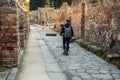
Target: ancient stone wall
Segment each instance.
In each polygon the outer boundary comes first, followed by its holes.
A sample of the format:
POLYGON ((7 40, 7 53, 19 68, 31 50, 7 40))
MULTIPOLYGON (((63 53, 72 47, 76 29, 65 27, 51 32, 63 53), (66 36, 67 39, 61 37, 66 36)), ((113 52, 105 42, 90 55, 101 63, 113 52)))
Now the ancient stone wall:
POLYGON ((114 51, 116 48, 116 51, 120 50, 120 48, 117 46, 120 46, 119 44, 120 44, 118 37, 120 33, 120 25, 119 27, 120 21, 119 23, 120 19, 120 7, 119 9, 120 5, 120 1, 116 0, 95 0, 93 1, 87 1, 86 4, 86 8, 89 10, 86 10, 86 19, 85 32, 86 34, 84 35, 86 39, 100 43, 105 46, 109 47, 110 48, 114 48, 114 51))
POLYGON ((75 37, 81 37, 81 24, 82 14, 82 10, 81 5, 82 5, 80 1, 81 0, 76 0, 72 2, 71 9, 71 24, 73 28, 75 37))
MULTIPOLYGON (((41 8, 39 7, 37 12, 38 14, 37 13, 38 19, 38 24, 44 25, 51 26, 52 22, 53 24, 55 20, 55 9, 52 7, 47 8, 49 7, 46 8, 41 8)), ((52 26, 53 26, 53 25, 52 24, 52 26)))
POLYGON ((21 44, 23 47, 24 42, 23 44, 21 40, 25 40, 25 37, 28 35, 29 29, 29 24, 28 20, 26 21, 28 22, 23 21, 27 19, 29 18, 25 18, 28 17, 26 15, 27 13, 23 11, 16 1, 14 0, 0 0, 0 65, 5 66, 11 67, 19 65, 18 64, 18 55, 21 48, 21 44), (20 29, 23 28, 24 28, 24 30, 20 29), (22 30, 23 32, 20 31, 22 30), (23 16, 24 18, 22 18, 23 16), (26 32, 25 30, 26 28, 26 32), (24 38, 22 38, 23 36, 24 38), (22 37, 21 36, 22 34, 22 37))
POLYGON ((65 24, 66 20, 69 19, 70 19, 70 7, 65 1, 60 8, 59 12, 57 9, 58 12, 56 12, 56 17, 55 15, 56 21, 55 20, 56 27, 59 31, 60 30, 60 26, 61 24, 65 24))
POLYGON ((20 47, 24 47, 27 39, 28 39, 28 35, 30 30, 29 25, 29 16, 27 12, 22 10, 21 8, 18 8, 18 17, 19 27, 19 31, 20 35, 19 33, 20 37, 20 47))
POLYGON ((80 38, 89 39, 91 41, 93 41, 101 44, 110 48, 114 48, 112 49, 119 52, 120 48, 120 25, 119 27, 120 23, 120 1, 118 0, 74 0, 72 3, 72 7, 71 11, 72 9, 71 18, 72 22, 71 23, 74 29, 75 36, 80 38))

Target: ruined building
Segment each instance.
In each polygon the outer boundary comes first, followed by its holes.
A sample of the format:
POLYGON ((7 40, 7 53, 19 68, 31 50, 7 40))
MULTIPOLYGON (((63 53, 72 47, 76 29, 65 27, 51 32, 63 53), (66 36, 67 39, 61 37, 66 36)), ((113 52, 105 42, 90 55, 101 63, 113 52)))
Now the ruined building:
POLYGON ((38 24, 43 25, 47 25, 47 27, 49 23, 49 26, 53 25, 54 21, 54 17, 55 9, 52 7, 43 8, 39 7, 37 11, 38 23, 38 24))
POLYGON ((24 0, 0 0, 0 66, 6 66, 11 67, 18 66, 18 63, 20 58, 19 53, 24 46, 25 48, 25 44, 27 40, 30 28, 29 30, 29 16, 28 12, 23 4, 24 4, 24 0))
POLYGON ((60 24, 65 24, 66 20, 69 19, 70 19, 70 14, 71 10, 70 12, 70 6, 65 2, 61 5, 60 9, 58 9, 56 10, 55 19, 56 28, 60 30, 60 24))
POLYGON ((82 39, 85 39, 102 44, 102 45, 114 50, 114 51, 119 52, 120 52, 120 0, 72 0, 71 8, 70 10, 70 14, 68 14, 71 20, 71 24, 74 30, 75 37, 82 39))

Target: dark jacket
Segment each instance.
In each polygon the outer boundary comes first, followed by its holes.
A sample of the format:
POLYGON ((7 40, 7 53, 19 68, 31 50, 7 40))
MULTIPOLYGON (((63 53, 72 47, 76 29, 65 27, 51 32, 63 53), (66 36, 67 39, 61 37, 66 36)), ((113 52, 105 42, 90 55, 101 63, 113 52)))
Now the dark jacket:
POLYGON ((61 26, 61 29, 60 36, 61 34, 64 38, 64 32, 65 34, 64 27, 69 28, 67 27, 71 27, 72 33, 72 37, 74 35, 73 30, 73 29, 70 24, 66 23, 65 25, 61 26))

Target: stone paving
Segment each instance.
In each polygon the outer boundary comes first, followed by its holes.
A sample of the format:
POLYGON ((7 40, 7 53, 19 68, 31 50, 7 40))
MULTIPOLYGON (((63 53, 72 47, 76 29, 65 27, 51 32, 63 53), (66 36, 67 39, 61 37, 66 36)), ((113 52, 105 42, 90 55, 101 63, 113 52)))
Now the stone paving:
POLYGON ((3 72, 0 72, 0 80, 16 80, 16 78, 18 70, 17 68, 12 68, 14 69, 9 69, 3 72))
POLYGON ((17 79, 16 77, 18 68, 12 68, 14 69, 4 72, 0 73, 0 80, 42 80, 44 77, 44 80, 120 80, 120 70, 118 69, 113 65, 108 63, 100 58, 94 54, 88 51, 81 47, 76 43, 71 43, 70 46, 69 56, 67 56, 63 55, 62 44, 62 37, 54 31, 47 28, 43 29, 38 25, 34 25, 32 28, 34 27, 34 29, 35 29, 32 34, 30 34, 31 39, 29 39, 27 47, 25 52, 23 58, 21 65, 19 67, 19 71, 17 79), (45 35, 50 33, 55 34, 57 34, 57 36, 47 36, 45 35), (33 64, 34 62, 34 65, 30 65, 33 64), (37 26, 36 28, 35 26, 37 26), (34 41, 33 39, 34 37, 34 41))
POLYGON ((67 56, 63 55, 62 44, 62 37, 58 34, 52 30, 48 29, 42 29, 36 28, 37 31, 40 35, 40 40, 38 41, 43 41, 47 46, 50 52, 52 52, 49 54, 53 55, 54 58, 57 63, 57 65, 58 63, 61 70, 62 68, 62 72, 67 76, 68 80, 120 80, 120 70, 115 67, 114 65, 110 64, 107 62, 103 60, 94 54, 88 51, 87 51, 81 47, 76 43, 71 43, 70 46, 69 56, 67 56), (54 33, 58 35, 56 36, 46 36, 47 33, 52 33, 52 34, 54 33))
POLYGON ((10 72, 10 70, 7 70, 3 72, 0 72, 0 80, 6 80, 10 72))

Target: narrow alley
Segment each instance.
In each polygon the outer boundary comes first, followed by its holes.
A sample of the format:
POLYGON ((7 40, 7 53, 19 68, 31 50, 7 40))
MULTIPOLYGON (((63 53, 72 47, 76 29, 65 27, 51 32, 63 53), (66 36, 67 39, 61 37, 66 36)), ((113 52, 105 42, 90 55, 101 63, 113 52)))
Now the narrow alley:
POLYGON ((70 44, 70 51, 68 56, 63 55, 62 44, 62 38, 59 34, 52 30, 47 28, 41 29, 40 27, 42 26, 34 24, 32 25, 31 26, 31 31, 30 35, 26 48, 23 59, 19 68, 19 75, 17 80, 120 80, 120 70, 118 69, 113 65, 106 62, 94 54, 88 51, 87 51, 81 47, 76 43, 75 42, 70 44), (57 36, 46 36, 46 34, 57 34, 57 36))

